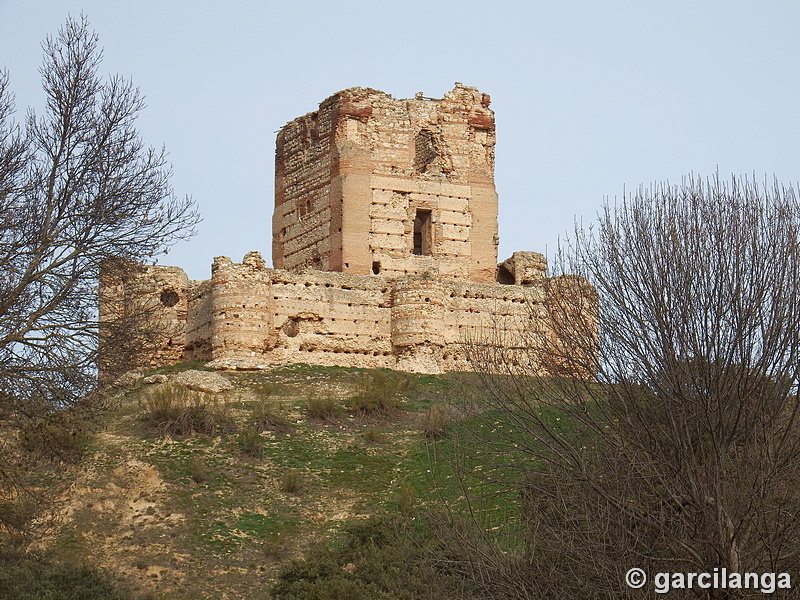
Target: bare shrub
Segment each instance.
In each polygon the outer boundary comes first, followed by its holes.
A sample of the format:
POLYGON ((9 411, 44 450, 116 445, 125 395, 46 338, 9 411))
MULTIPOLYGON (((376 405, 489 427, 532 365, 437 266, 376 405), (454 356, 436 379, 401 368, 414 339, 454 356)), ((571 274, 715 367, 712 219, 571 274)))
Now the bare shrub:
POLYGON ((208 479, 208 470, 205 461, 200 458, 195 457, 190 459, 187 463, 188 472, 190 477, 195 483, 200 484, 205 483, 208 479))
POLYGON ((268 398, 277 394, 279 388, 278 385, 273 382, 269 381, 258 381, 254 386, 254 391, 260 398, 264 399, 268 398))
POLYGON ((91 430, 91 424, 79 419, 75 415, 53 414, 20 419, 18 436, 20 448, 47 458, 74 461, 80 458, 84 452, 88 443, 91 430))
POLYGON ((256 432, 269 431, 277 433, 290 433, 293 429, 292 425, 288 422, 285 416, 285 410, 282 404, 278 400, 271 398, 257 400, 252 409, 251 421, 256 432))
POLYGON ((416 495, 413 486, 407 481, 402 481, 395 497, 401 514, 408 517, 412 515, 416 501, 416 495))
MULTIPOLYGON (((48 519, 31 517, 31 506, 41 506, 59 496, 52 478, 43 477, 54 466, 39 464, 37 455, 47 455, 50 459, 80 456, 88 427, 73 425, 79 419, 88 423, 100 414, 105 404, 85 401, 98 395, 99 383, 112 380, 136 365, 124 347, 149 318, 134 305, 115 304, 101 314, 98 308, 106 264, 130 264, 151 259, 179 240, 191 237, 198 218, 190 199, 177 200, 170 185, 170 171, 165 151, 147 147, 136 128, 136 119, 145 104, 137 88, 120 76, 102 77, 99 41, 84 17, 69 18, 54 36, 48 36, 42 45, 44 59, 40 71, 44 95, 42 111, 16 110, 8 73, 0 69, 0 416, 0 501, 11 502, 5 528, 0 514, 0 536, 8 529, 24 530, 48 519), (20 433, 7 452, 5 440, 20 433), (22 122, 14 123, 14 113, 23 115, 22 122)), ((164 339, 151 328, 147 340, 164 339)), ((120 268, 113 277, 122 278, 130 271, 120 268)))
MULTIPOLYGON (((706 181, 690 177, 679 186, 653 186, 605 208, 595 229, 577 231, 554 266, 564 275, 548 279, 546 301, 534 306, 523 346, 533 360, 518 361, 501 341, 469 348, 480 379, 475 399, 491 423, 479 436, 498 464, 487 477, 508 482, 508 493, 522 498, 523 551, 507 553, 505 567, 485 565, 476 570, 496 587, 516 588, 510 598, 594 598, 649 597, 650 591, 635 592, 625 586, 623 575, 633 564, 649 572, 792 572, 800 562, 800 471, 800 396, 800 207, 793 190, 776 184, 769 189, 746 180, 721 181, 718 176, 706 181), (529 579, 512 578, 513 564, 524 564, 529 579)), ((676 591, 676 598, 698 597, 689 592, 676 591)), ((750 597, 726 594, 703 597, 750 597)), ((474 452, 474 438, 464 451, 474 452)))
POLYGON ((447 435, 449 425, 452 418, 450 409, 446 404, 438 403, 433 403, 425 412, 422 419, 422 430, 424 437, 433 440, 437 440, 443 438, 447 435))
POLYGON ((371 444, 378 444, 383 443, 385 439, 383 435, 380 431, 373 427, 369 427, 363 434, 363 438, 366 443, 371 444))

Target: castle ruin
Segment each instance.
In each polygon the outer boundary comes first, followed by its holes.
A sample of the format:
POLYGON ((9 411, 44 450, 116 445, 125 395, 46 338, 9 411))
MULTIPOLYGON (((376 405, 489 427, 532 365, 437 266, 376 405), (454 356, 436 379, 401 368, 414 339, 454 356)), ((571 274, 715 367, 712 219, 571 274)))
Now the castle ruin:
POLYGON ((336 93, 321 103, 318 110, 287 123, 277 136, 272 251, 274 268, 267 268, 259 252, 249 252, 239 264, 226 257, 215 257, 210 280, 192 282, 179 267, 137 265, 124 275, 108 275, 101 280, 101 321, 111 319, 144 302, 168 334, 144 367, 190 360, 212 361, 219 368, 256 368, 263 365, 299 363, 362 367, 380 367, 428 373, 470 370, 463 342, 503 338, 507 344, 524 343, 520 334, 538 310, 545 315, 549 289, 544 256, 531 252, 518 252, 498 265, 498 199, 494 184, 495 123, 489 96, 459 83, 442 98, 397 99, 376 89, 352 88, 336 93))

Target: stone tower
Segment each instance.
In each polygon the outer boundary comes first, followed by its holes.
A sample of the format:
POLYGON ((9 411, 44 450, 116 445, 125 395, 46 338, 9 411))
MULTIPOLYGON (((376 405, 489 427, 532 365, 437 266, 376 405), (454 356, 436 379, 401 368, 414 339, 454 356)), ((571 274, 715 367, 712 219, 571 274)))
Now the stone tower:
POLYGON ((413 99, 399 99, 369 88, 351 88, 333 95, 321 103, 318 110, 288 123, 278 134, 276 154, 275 211, 273 217, 273 261, 275 268, 296 271, 305 268, 362 275, 378 274, 396 277, 417 274, 489 283, 496 281, 497 257, 497 196, 494 184, 495 122, 488 95, 459 83, 441 99, 429 99, 419 94, 413 99))

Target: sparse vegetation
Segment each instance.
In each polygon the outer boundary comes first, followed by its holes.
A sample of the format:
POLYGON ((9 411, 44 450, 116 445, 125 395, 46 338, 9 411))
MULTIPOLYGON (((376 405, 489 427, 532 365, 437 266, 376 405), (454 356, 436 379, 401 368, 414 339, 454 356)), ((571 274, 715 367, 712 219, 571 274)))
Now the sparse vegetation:
POLYGON ((164 434, 179 436, 188 436, 196 433, 214 435, 231 424, 227 404, 216 395, 192 390, 177 384, 168 383, 152 386, 143 392, 141 402, 145 419, 150 425, 164 434))
MULTIPOLYGON (((336 368, 295 366, 264 373, 234 373, 227 375, 235 389, 223 395, 200 394, 170 383, 143 385, 119 396, 108 422, 90 441, 79 466, 63 475, 73 486, 67 497, 71 515, 55 531, 48 545, 56 557, 76 557, 91 563, 116 564, 127 579, 146 589, 157 581, 160 589, 175 589, 174 596, 167 594, 165 600, 189 597, 208 600, 234 595, 263 600, 269 597, 267 585, 290 560, 302 556, 315 560, 307 549, 314 540, 326 540, 336 548, 347 542, 339 530, 349 531, 352 521, 388 510, 410 519, 441 499, 433 495, 431 455, 419 431, 422 412, 447 384, 441 378, 398 375, 398 379, 425 380, 403 398, 403 409, 417 414, 409 419, 397 410, 365 423, 353 422, 337 399, 352 395, 354 385, 363 390, 365 376, 380 373, 380 380, 393 373, 336 368), (199 426, 169 431, 169 420, 188 418, 175 408, 205 405, 224 409, 224 422, 213 435, 202 434, 199 426), (317 393, 321 410, 312 418, 307 399, 317 393), (276 422, 290 428, 276 436, 276 422), (137 545, 136 557, 131 559, 130 545, 137 545), (259 393, 260 383, 269 384, 259 393)), ((342 573, 355 582, 356 595, 372 589, 367 570, 381 568, 391 549, 377 550, 374 564, 366 549, 356 571, 342 573)), ((38 504, 0 505, 0 517, 16 522, 38 519, 38 504)), ((444 471, 436 491, 452 501, 462 494, 455 480, 444 471)), ((447 437, 436 442, 443 457, 452 442, 447 437)), ((368 545, 379 539, 367 533, 359 538, 368 545)), ((424 536, 429 533, 422 520, 416 521, 424 536)), ((390 597, 405 598, 399 586, 390 597)), ((45 458, 44 464, 62 464, 45 458)))
POLYGON ((262 458, 264 454, 264 445, 263 440, 258 431, 251 428, 246 428, 238 433, 238 443, 243 454, 250 457, 258 459, 262 458))
POLYGON ((305 479, 300 473, 294 470, 289 470, 282 475, 280 481, 280 490, 286 494, 295 495, 299 495, 303 493, 306 484, 305 479))
POLYGON ((350 409, 361 414, 372 415, 377 414, 387 416, 399 409, 403 394, 411 393, 413 379, 406 374, 380 370, 375 372, 363 374, 358 381, 355 394, 350 397, 348 404, 350 409))
POLYGON ((210 367, 206 367, 204 361, 189 361, 158 367, 147 371, 146 375, 162 374, 166 375, 173 374, 188 370, 207 371, 214 371, 210 367))
POLYGON ((323 422, 332 423, 338 421, 340 417, 341 408, 337 400, 330 398, 319 398, 313 397, 308 399, 308 416, 312 419, 323 422))

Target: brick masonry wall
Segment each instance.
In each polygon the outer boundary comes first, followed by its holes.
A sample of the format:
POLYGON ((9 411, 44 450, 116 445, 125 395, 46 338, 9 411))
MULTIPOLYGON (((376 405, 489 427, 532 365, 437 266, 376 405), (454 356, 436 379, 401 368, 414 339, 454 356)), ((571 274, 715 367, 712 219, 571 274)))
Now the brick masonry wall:
POLYGON ((273 254, 275 267, 295 270, 307 266, 323 270, 330 269, 330 230, 332 218, 330 206, 330 189, 334 165, 334 129, 338 115, 338 107, 334 101, 327 101, 320 106, 320 110, 296 119, 283 128, 278 135, 276 145, 275 186, 275 210, 273 216, 273 254))
POLYGON ((353 88, 339 92, 320 104, 319 110, 294 120, 279 132, 276 153, 276 186, 273 225, 273 266, 296 271, 306 267, 359 274, 384 273, 394 276, 430 272, 429 257, 414 256, 414 217, 417 210, 431 211, 430 255, 437 259, 436 272, 443 277, 493 282, 497 259, 497 197, 493 183, 495 126, 488 95, 459 84, 442 98, 397 99, 370 88, 353 88))

